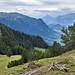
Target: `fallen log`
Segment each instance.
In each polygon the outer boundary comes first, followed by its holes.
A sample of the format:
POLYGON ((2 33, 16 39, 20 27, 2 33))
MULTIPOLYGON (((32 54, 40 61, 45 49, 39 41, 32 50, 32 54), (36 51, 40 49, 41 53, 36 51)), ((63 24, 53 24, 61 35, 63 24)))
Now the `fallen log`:
POLYGON ((51 67, 47 70, 56 69, 67 72, 69 71, 69 68, 65 67, 66 64, 62 65, 62 66, 57 63, 59 62, 54 62, 49 66, 51 67))

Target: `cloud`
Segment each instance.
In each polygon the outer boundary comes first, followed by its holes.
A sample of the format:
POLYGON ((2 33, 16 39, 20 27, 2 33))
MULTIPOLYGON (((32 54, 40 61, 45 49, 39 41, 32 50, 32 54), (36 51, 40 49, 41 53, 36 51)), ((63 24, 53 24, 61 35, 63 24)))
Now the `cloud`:
POLYGON ((51 0, 52 1, 46 0, 39 0, 42 4, 47 5, 59 5, 61 3, 59 1, 55 1, 51 0))
POLYGON ((35 10, 33 11, 37 12, 46 13, 44 12, 48 13, 52 11, 47 10, 35 10))
POLYGON ((66 8, 61 8, 62 11, 73 11, 72 8, 68 8, 64 7, 66 8))
POLYGON ((0 1, 0 4, 10 6, 14 6, 12 7, 19 6, 33 6, 33 4, 28 3, 20 1, 15 1, 14 0, 12 1, 13 0, 9 1, 2 0, 4 1, 0 1))
POLYGON ((34 16, 39 16, 43 15, 41 16, 48 15, 53 15, 51 16, 55 15, 54 16, 56 15, 68 13, 75 12, 75 0, 67 0, 69 1, 65 0, 0 0, 0 11, 3 12, 3 11, 10 12, 18 12, 31 16, 36 17, 34 16))
POLYGON ((59 13, 58 8, 49 8, 49 10, 42 9, 40 10, 34 10, 35 12, 46 13, 58 13, 58 11, 59 13))

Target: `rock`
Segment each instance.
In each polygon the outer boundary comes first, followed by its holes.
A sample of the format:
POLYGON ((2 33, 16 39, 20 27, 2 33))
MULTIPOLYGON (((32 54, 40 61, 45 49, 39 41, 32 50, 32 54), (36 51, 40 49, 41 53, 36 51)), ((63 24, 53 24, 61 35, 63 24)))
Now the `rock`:
POLYGON ((6 67, 5 65, 5 69, 8 69, 7 65, 6 67))

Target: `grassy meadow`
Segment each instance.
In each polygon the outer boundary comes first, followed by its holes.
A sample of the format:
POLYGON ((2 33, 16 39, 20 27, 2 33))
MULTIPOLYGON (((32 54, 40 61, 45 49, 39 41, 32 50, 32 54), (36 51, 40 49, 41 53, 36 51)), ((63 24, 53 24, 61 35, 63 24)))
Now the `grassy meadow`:
POLYGON ((34 47, 35 50, 39 50, 40 51, 45 52, 46 49, 42 48, 34 47))
POLYGON ((22 57, 19 55, 15 55, 10 57, 10 58, 5 55, 0 55, 0 75, 10 75, 8 74, 13 73, 11 72, 16 70, 15 69, 17 68, 13 68, 13 70, 11 68, 10 69, 6 69, 6 67, 9 61, 10 62, 11 61, 20 59, 22 57))
MULTIPOLYGON (((37 61, 33 61, 37 64, 43 65, 50 64, 55 61, 63 61, 59 64, 61 65, 66 64, 67 67, 70 68, 70 72, 65 72, 58 70, 57 69, 48 71, 49 67, 50 66, 47 66, 41 69, 35 73, 31 75, 75 75, 75 57, 74 59, 75 55, 75 50, 68 52, 56 57, 49 58, 45 58, 37 61)), ((17 66, 7 69, 5 67, 8 63, 10 61, 19 59, 22 57, 19 55, 13 56, 9 58, 8 57, 4 55, 0 55, 0 75, 8 75, 12 74, 15 75, 19 75, 21 73, 25 72, 27 69, 28 63, 21 65, 17 66)))
MULTIPOLYGON (((23 65, 16 66, 11 68, 6 69, 6 67, 9 61, 10 62, 11 61, 20 59, 22 57, 19 55, 15 55, 10 57, 10 58, 5 55, 0 55, 0 75, 11 75, 9 74, 17 75, 25 71, 28 65, 28 63, 27 63, 23 65)), ((40 51, 45 52, 45 49, 41 48, 35 47, 35 50, 39 50, 40 51)))
POLYGON ((70 72, 65 72, 58 70, 57 69, 48 71, 49 67, 50 66, 48 66, 44 68, 43 68, 35 73, 31 75, 75 75, 75 50, 68 52, 56 57, 50 58, 48 58, 40 60, 39 61, 38 63, 41 64, 46 65, 44 64, 49 64, 55 61, 63 61, 59 64, 61 65, 66 64, 66 67, 70 68, 70 72))

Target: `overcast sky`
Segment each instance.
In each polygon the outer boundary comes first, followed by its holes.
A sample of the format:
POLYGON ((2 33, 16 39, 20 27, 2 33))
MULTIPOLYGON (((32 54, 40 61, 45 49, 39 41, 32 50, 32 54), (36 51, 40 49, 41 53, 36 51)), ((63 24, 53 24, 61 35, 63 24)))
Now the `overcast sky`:
POLYGON ((47 15, 56 16, 60 14, 74 13, 75 11, 75 0, 0 0, 0 12, 16 12, 23 13, 23 14, 35 17, 41 17, 47 15))

